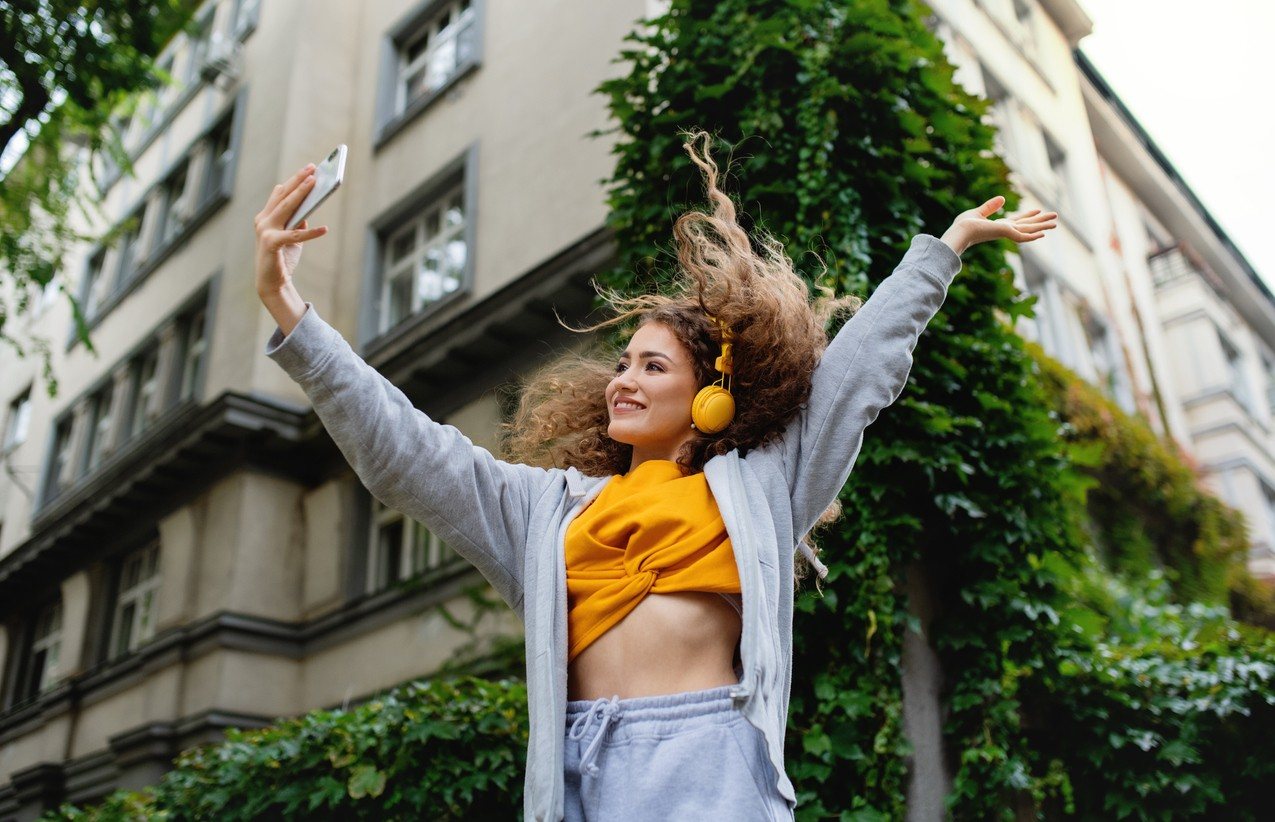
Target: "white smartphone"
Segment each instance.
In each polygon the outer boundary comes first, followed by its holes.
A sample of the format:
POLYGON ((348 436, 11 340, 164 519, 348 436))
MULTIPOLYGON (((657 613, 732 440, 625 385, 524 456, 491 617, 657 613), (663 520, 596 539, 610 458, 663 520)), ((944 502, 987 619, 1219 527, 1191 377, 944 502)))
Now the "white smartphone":
POLYGON ((290 230, 295 228, 321 205, 340 185, 343 179, 348 146, 340 144, 330 153, 326 159, 316 165, 314 186, 284 227, 290 230))

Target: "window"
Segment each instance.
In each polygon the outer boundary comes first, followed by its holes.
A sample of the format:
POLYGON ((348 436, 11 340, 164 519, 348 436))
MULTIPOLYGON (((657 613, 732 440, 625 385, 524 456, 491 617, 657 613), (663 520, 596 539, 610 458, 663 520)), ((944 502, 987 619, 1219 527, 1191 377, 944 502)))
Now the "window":
POLYGON ((104 145, 108 148, 98 155, 100 173, 97 179, 102 185, 102 195, 109 185, 108 180, 113 181, 118 178, 120 167, 111 149, 118 139, 118 148, 123 149, 128 139, 134 118, 119 111, 110 115, 106 131, 106 141, 104 145))
POLYGON ((43 315, 49 308, 52 304, 56 296, 59 286, 61 273, 58 271, 42 286, 33 308, 33 319, 37 319, 43 315))
POLYGON ((91 472, 101 463, 109 438, 109 434, 112 421, 112 384, 108 384, 98 391, 91 400, 90 424, 88 429, 87 460, 86 471, 91 472))
POLYGON ((112 637, 110 645, 110 657, 117 657, 135 649, 154 635, 155 609, 155 597, 161 581, 159 570, 159 544, 155 543, 124 558, 120 566, 116 603, 112 623, 112 637))
POLYGON ((1061 214, 1068 214, 1075 213, 1071 206, 1070 193, 1067 181, 1067 159, 1066 152, 1060 144, 1046 131, 1042 131, 1046 152, 1049 171, 1049 182, 1051 190, 1047 194, 1052 198, 1054 205, 1054 210, 1061 214))
POLYGON ((1248 384, 1243 371, 1243 361, 1239 350, 1235 347, 1223 336, 1219 336, 1226 361, 1229 389, 1239 404, 1251 412, 1252 407, 1248 384))
POLYGON ((1266 400, 1271 414, 1275 417, 1275 361, 1266 355, 1262 355, 1263 368, 1266 384, 1266 400))
POLYGON ((1011 40, 1029 57, 1035 57, 1035 41, 1032 30, 1032 9, 1028 0, 1012 0, 1013 11, 1012 22, 1008 25, 1011 40))
POLYGON ((442 197, 428 205, 420 215, 390 232, 384 244, 384 266, 380 300, 381 332, 386 331, 423 308, 462 288, 468 246, 465 239, 465 216, 461 189, 458 185, 442 197))
POLYGON ((23 701, 38 695, 56 683, 58 678, 62 622, 62 606, 59 598, 46 604, 37 612, 32 627, 28 649, 21 663, 21 671, 15 695, 17 701, 23 701))
POLYGON ((188 50, 183 82, 187 87, 199 82, 201 67, 207 55, 212 35, 212 29, 214 14, 210 11, 197 22, 195 31, 191 34, 188 43, 188 50))
POLYGON ((228 117, 212 130, 208 137, 210 156, 201 191, 200 205, 210 200, 220 192, 229 192, 230 184, 230 170, 233 159, 231 142, 232 130, 232 120, 228 117))
POLYGON ((68 413, 57 425, 55 429, 53 453, 46 482, 45 500, 49 500, 55 497, 61 489, 61 484, 71 457, 71 438, 73 422, 73 416, 68 413))
MULTIPOLYGON (((1267 532, 1265 536, 1259 534, 1253 528, 1250 556, 1259 557, 1266 555, 1270 555, 1275 547, 1275 491, 1263 481, 1259 481, 1262 491, 1267 524, 1267 532)), ((1229 471, 1221 475, 1227 479, 1226 486, 1230 488, 1229 471)), ((1234 505, 1232 495, 1228 494, 1226 500, 1228 504, 1234 505)))
POLYGON ((1148 260, 1155 286, 1160 287, 1191 274, 1196 273, 1194 268, 1179 248, 1175 247, 1153 255, 1148 260))
POLYGON ((255 21, 260 0, 233 0, 234 5, 231 17, 233 33, 237 36, 241 36, 245 30, 255 21))
POLYGON ((441 567, 459 557, 441 539, 418 522, 407 518, 373 498, 373 533, 371 539, 367 590, 371 592, 382 590, 426 571, 441 567))
POLYGON ((115 279, 115 288, 121 290, 126 287, 136 274, 138 269, 138 264, 143 256, 140 246, 140 233, 145 205, 134 216, 133 223, 121 236, 117 272, 115 279))
POLYGON ((1004 85, 990 71, 984 70, 985 96, 991 103, 983 117, 983 122, 995 129, 993 140, 995 154, 1004 159, 1011 168, 1017 168, 1019 164, 1016 158, 1018 154, 1015 137, 1015 113, 1017 106, 1004 85))
POLYGON ((131 384, 130 407, 132 411, 127 432, 129 438, 137 435, 151 424, 159 415, 158 348, 152 347, 141 355, 134 363, 131 384))
POLYGON ((183 161, 172 175, 162 184, 160 204, 160 228, 158 244, 162 246, 172 241, 190 217, 189 201, 185 195, 188 177, 189 161, 183 161))
POLYGON ((84 306, 82 310, 88 319, 95 317, 108 295, 109 284, 105 271, 105 262, 106 248, 98 250, 89 260, 86 268, 84 287, 81 297, 84 306))
POLYGON ((401 45, 399 54, 397 92, 395 113, 401 113, 416 98, 438 90, 468 61, 474 51, 475 16, 469 0, 459 0, 445 4, 423 26, 401 45))
POLYGON ((3 447, 3 451, 7 452, 15 448, 26 440, 32 408, 30 386, 10 404, 7 417, 3 447))
POLYGON ((171 99, 171 87, 168 83, 174 67, 174 55, 171 51, 156 61, 156 74, 158 79, 154 81, 154 85, 143 92, 143 101, 139 104, 135 121, 141 134, 146 134, 161 121, 163 111, 171 99))
POLYGON ((1031 18, 1032 10, 1028 0, 982 0, 982 4, 990 17, 998 24, 1008 39, 1028 56, 1034 56, 1034 42, 1031 31, 1031 18))
POLYGON ((193 396, 206 346, 205 333, 205 315, 203 309, 199 309, 185 323, 183 332, 182 356, 180 360, 181 373, 179 399, 183 401, 193 396))

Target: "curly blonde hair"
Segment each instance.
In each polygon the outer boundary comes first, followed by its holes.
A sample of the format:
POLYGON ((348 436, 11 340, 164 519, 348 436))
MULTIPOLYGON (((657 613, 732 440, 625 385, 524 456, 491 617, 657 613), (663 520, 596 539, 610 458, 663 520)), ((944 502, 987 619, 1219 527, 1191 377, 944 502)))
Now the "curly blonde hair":
MULTIPOLYGON (((709 153, 710 135, 704 131, 691 131, 683 148, 707 176, 707 195, 714 205, 712 214, 693 210, 680 215, 673 226, 679 267, 669 292, 627 297, 593 283, 596 290, 616 316, 579 330, 559 321, 564 328, 581 334, 637 319, 628 334, 650 321, 664 324, 690 353, 700 387, 709 385, 719 376, 713 367, 721 345, 720 329, 707 318, 711 315, 730 327, 734 333, 732 389, 737 410, 730 426, 715 435, 698 435, 684 445, 676 460, 686 474, 699 472, 710 458, 739 448, 742 455, 779 437, 810 397, 813 372, 829 341, 825 329, 838 310, 857 310, 864 301, 853 294, 837 298, 832 288, 816 283, 817 297, 811 302, 809 285, 796 271, 782 244, 760 229, 755 231, 759 254, 737 221, 733 201, 717 187, 718 170, 709 153), (694 149, 701 136, 705 142, 702 156, 694 149)), ((633 447, 608 437, 610 418, 604 394, 623 348, 597 341, 587 351, 565 353, 531 372, 518 382, 518 404, 512 420, 501 425, 502 450, 507 460, 546 467, 574 467, 586 475, 603 476, 627 473, 633 447)), ((842 506, 835 500, 819 518, 817 528, 839 519, 842 506)), ((794 559, 795 584, 804 579, 809 565, 800 553, 794 559)), ((806 543, 816 554, 820 551, 807 534, 806 543)))

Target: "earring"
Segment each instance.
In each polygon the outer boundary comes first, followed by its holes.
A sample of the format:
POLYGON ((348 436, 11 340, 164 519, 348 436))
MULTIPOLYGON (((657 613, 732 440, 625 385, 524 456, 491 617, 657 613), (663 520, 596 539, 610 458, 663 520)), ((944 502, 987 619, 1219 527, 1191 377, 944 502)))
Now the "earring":
POLYGON ((697 430, 696 426, 694 422, 692 422, 690 426, 692 430, 697 430))

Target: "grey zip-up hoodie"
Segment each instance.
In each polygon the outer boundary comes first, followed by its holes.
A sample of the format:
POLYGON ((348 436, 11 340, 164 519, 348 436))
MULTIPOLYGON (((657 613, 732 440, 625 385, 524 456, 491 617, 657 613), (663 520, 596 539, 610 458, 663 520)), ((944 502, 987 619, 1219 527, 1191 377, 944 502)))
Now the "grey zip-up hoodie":
MULTIPOLYGON (((567 609, 564 539, 569 522, 604 486, 609 477, 586 476, 574 468, 546 469, 501 461, 450 425, 436 423, 354 352, 345 339, 308 304, 304 316, 286 338, 277 326, 265 350, 305 391, 318 416, 365 486, 379 501, 422 523, 475 566, 524 622, 530 731, 524 793, 524 815, 527 820, 561 820, 564 815, 564 744, 567 691, 567 609)), ((937 237, 919 233, 895 270, 832 339, 815 371, 811 399, 778 440, 741 457, 738 450, 709 459, 703 472, 719 508, 737 561, 743 599, 742 677, 731 693, 744 714, 765 735, 778 790, 795 809, 795 790, 783 767, 783 749, 791 684, 794 551, 845 483, 860 451, 865 428, 901 394, 912 367, 912 352, 922 331, 940 308, 961 265, 960 257, 937 237)), ((814 560, 821 578, 828 569, 814 560)))

